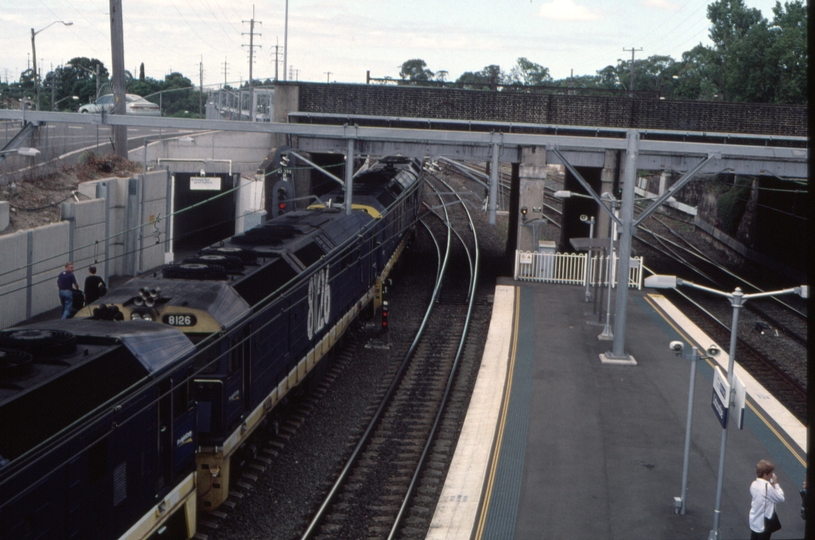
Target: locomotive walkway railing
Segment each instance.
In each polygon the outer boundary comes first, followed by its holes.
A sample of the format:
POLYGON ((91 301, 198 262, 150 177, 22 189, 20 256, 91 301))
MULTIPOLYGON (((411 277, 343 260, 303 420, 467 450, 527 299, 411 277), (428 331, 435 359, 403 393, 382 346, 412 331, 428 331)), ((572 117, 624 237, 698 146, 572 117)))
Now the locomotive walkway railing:
MULTIPOLYGON (((547 253, 516 251, 514 276, 515 280, 578 285, 593 285, 607 286, 610 279, 612 288, 616 286, 617 257, 613 257, 609 268, 609 256, 593 256, 589 262, 588 254, 558 253, 547 253)), ((642 289, 643 271, 642 257, 631 258, 629 273, 629 288, 642 289)))

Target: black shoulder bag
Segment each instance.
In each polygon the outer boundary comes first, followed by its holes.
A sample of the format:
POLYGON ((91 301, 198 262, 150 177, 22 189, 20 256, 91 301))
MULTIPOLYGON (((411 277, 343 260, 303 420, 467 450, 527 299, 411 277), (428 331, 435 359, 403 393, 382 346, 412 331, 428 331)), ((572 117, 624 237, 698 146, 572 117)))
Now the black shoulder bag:
MULTIPOLYGON (((770 518, 764 518, 764 533, 773 533, 781 529, 782 527, 776 511, 774 510, 770 518)), ((765 505, 768 501, 767 492, 768 486, 765 486, 765 505)))

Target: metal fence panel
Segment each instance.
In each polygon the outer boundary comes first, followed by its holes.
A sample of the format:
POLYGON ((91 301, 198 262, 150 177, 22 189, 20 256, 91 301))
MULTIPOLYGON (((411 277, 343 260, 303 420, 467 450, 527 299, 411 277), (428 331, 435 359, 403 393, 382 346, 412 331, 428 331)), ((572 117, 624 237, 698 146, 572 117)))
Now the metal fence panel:
MULTIPOLYGON (((608 286, 609 274, 612 287, 616 286, 616 275, 617 257, 613 257, 610 262, 608 256, 594 256, 589 262, 588 254, 558 253, 541 253, 516 250, 514 279, 521 281, 529 281, 566 284, 585 285, 588 278, 590 285, 597 285, 608 286)), ((642 283, 642 257, 631 259, 629 274, 629 287, 641 289, 642 283)))

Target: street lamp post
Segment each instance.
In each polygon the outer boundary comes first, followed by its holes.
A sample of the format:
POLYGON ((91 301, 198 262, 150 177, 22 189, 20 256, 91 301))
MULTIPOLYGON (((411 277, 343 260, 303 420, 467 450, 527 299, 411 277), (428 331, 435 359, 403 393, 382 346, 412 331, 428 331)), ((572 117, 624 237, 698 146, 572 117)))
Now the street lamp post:
POLYGON ((100 64, 98 63, 95 64, 95 71, 78 64, 71 64, 69 63, 65 65, 73 68, 77 68, 87 72, 95 76, 96 98, 100 97, 99 96, 100 84, 100 64))
POLYGON ((35 44, 35 36, 48 28, 54 24, 61 23, 66 26, 69 26, 73 24, 72 22, 58 21, 54 21, 43 28, 37 31, 31 28, 31 34, 33 70, 33 77, 36 93, 36 106, 39 111, 39 86, 37 78, 36 49, 35 44))
MULTIPOLYGON (((613 340, 613 334, 611 330, 610 323, 611 293, 611 284, 612 280, 611 269, 613 265, 614 243, 616 235, 616 228, 617 224, 616 220, 612 220, 612 225, 609 237, 609 246, 606 264, 606 279, 608 290, 608 296, 606 316, 606 322, 602 333, 598 335, 598 339, 603 340, 613 340)), ((611 217, 615 217, 619 203, 610 192, 604 192, 601 197, 602 200, 608 201, 610 208, 606 209, 611 217)), ((559 190, 554 193, 555 197, 561 199, 576 197, 594 199, 591 196, 564 190, 559 190)), ((586 301, 588 301, 588 289, 586 295, 586 301)))
MULTIPOLYGON (((797 294, 803 298, 808 298, 808 289, 807 285, 775 291, 744 294, 738 286, 733 293, 728 293, 696 284, 680 279, 675 276, 659 275, 653 275, 645 279, 644 286, 649 287, 666 289, 675 288, 680 285, 702 290, 729 299, 733 308, 727 375, 729 390, 727 409, 727 418, 732 417, 731 411, 735 400, 735 375, 734 371, 737 339, 737 330, 739 313, 741 308, 748 299, 775 296, 786 294, 797 294)), ((721 498, 723 483, 723 477, 727 436, 727 425, 726 421, 722 430, 716 493, 713 528, 709 534, 708 540, 720 540, 720 533, 721 498)))
POLYGON ((75 100, 73 101, 79 100, 79 97, 74 95, 75 96, 67 96, 55 102, 53 106, 52 105, 52 109, 56 107, 56 105, 57 105, 63 101, 70 99, 75 100))
POLYGON ((711 345, 707 351, 708 355, 704 357, 700 356, 697 347, 692 347, 692 351, 689 357, 683 356, 682 353, 683 346, 681 342, 671 342, 670 347, 677 355, 687 358, 691 361, 687 413, 686 429, 684 450, 682 480, 680 497, 674 497, 674 504, 675 512, 682 515, 686 514, 687 498, 687 486, 691 433, 693 410, 693 401, 698 359, 716 356, 720 353, 716 345, 711 345))
POLYGON ((589 290, 590 284, 590 278, 591 260, 592 250, 591 241, 593 238, 593 233, 595 221, 594 216, 581 215, 580 220, 584 223, 588 223, 590 227, 589 244, 587 252, 586 279, 586 283, 585 302, 589 302, 590 294, 589 290))
MULTIPOLYGON (((610 341, 614 339, 614 335, 611 329, 610 321, 612 276, 611 272, 614 265, 614 242, 617 232, 617 223, 612 220, 611 225, 609 248, 608 252, 606 274, 607 278, 607 301, 606 320, 603 331, 598 336, 598 340, 610 341)), ((610 212, 616 216, 619 203, 610 192, 604 192, 600 197, 609 200, 610 212)), ((628 279, 626 275, 625 287, 627 288, 628 284, 628 279)))

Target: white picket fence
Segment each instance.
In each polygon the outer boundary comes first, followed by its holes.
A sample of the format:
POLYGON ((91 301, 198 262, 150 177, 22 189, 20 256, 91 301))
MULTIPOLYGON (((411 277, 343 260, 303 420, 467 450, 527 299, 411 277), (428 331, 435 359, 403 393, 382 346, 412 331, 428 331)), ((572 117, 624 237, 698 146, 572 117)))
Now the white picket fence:
MULTIPOLYGON (((617 279, 618 257, 613 256, 609 273, 609 256, 593 256, 589 264, 587 253, 544 253, 520 251, 516 251, 514 276, 515 280, 567 284, 584 285, 588 283, 592 286, 596 285, 607 286, 610 278, 612 288, 616 286, 617 279)), ((642 256, 630 259, 629 280, 629 288, 642 289, 643 271, 642 256)))

